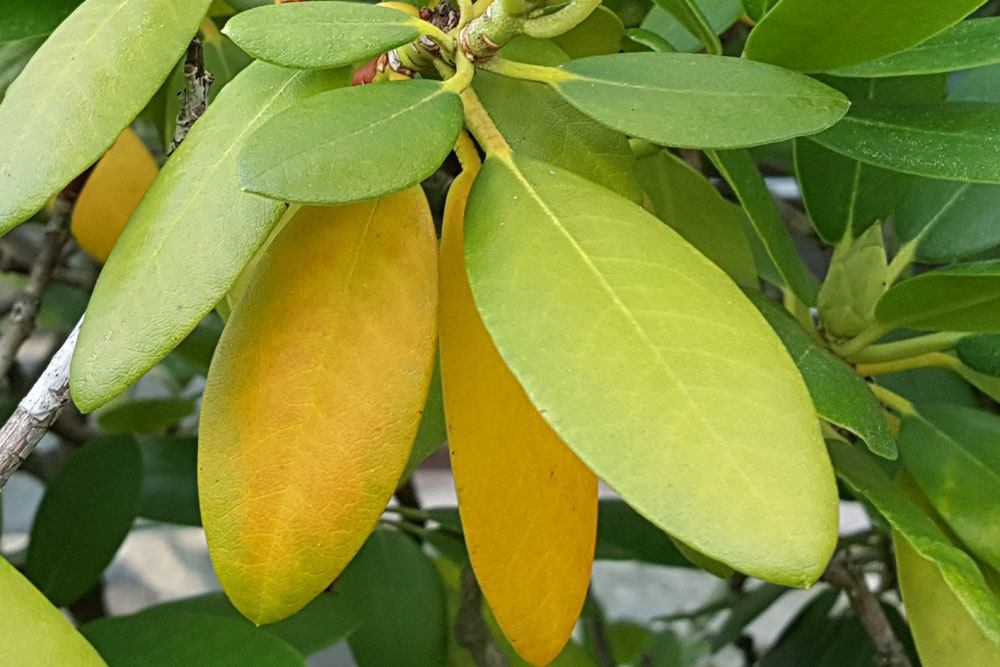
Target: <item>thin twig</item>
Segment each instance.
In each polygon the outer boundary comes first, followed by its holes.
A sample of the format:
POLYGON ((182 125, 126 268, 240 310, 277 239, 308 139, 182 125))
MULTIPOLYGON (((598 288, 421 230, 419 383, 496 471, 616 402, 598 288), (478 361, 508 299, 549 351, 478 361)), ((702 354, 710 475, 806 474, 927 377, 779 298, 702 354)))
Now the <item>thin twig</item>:
POLYGON ((0 430, 0 489, 9 479, 31 453, 38 442, 57 418, 69 399, 69 367, 82 319, 53 357, 39 379, 20 403, 13 414, 0 430))
MULTIPOLYGON (((92 289, 96 276, 93 271, 62 266, 56 266, 51 273, 50 282, 64 284, 87 290, 92 289)), ((0 242, 0 272, 15 273, 19 274, 30 275, 33 266, 32 262, 19 255, 6 244, 0 242)))
POLYGON ((586 637, 593 651, 597 667, 614 667, 617 663, 614 656, 614 652, 609 638, 603 608, 593 593, 592 585, 588 590, 581 619, 586 637))
MULTIPOLYGON (((65 341, 52 358, 45 370, 18 406, 14 413, 0 431, 0 490, 27 458, 43 435, 54 423, 69 400, 69 369, 82 321, 82 317, 65 341)), ((188 80, 181 111, 178 116, 172 145, 174 149, 184 140, 191 128, 207 107, 208 90, 214 78, 204 70, 200 39, 195 38, 189 48, 184 70, 188 80)), ((67 225, 76 195, 67 207, 60 207, 58 199, 52 218, 64 216, 63 225, 67 225)), ((77 179, 77 195, 85 179, 85 175, 77 179)))
POLYGON ((832 560, 823 576, 823 580, 844 590, 847 594, 853 608, 876 650, 877 664, 883 667, 912 667, 906 651, 902 643, 898 640, 878 599, 868 588, 861 573, 854 566, 846 552, 841 552, 832 560))
POLYGON ((461 583, 461 597, 454 631, 457 642, 468 650, 479 667, 508 667, 508 661, 498 649, 482 616, 483 597, 479 584, 471 567, 467 565, 462 572, 461 583))
POLYGON ((86 174, 75 180, 56 197, 42 243, 31 266, 25 287, 15 298, 10 310, 7 326, 0 337, 0 381, 6 387, 8 374, 16 360, 18 352, 33 330, 44 293, 61 258, 63 249, 69 238, 69 224, 73 208, 86 179, 86 174))
POLYGON ((185 138, 195 123, 205 111, 208 105, 209 92, 215 77, 205 69, 203 47, 201 39, 196 35, 189 44, 183 70, 186 83, 185 87, 181 94, 181 107, 176 120, 174 136, 169 147, 168 155, 173 153, 185 138))

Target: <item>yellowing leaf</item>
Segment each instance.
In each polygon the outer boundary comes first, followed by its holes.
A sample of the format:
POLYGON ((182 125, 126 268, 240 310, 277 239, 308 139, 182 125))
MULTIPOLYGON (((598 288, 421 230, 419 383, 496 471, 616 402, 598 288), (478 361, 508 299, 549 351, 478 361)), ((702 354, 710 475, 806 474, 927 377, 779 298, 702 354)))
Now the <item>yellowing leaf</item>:
POLYGON ((435 233, 426 199, 418 187, 385 198, 341 207, 302 209, 273 242, 232 313, 210 368, 203 404, 199 440, 199 488, 202 516, 216 573, 234 606, 259 625, 280 620, 299 610, 333 581, 360 548, 389 500, 407 461, 431 377, 436 330, 437 287, 435 233))
POLYGON ((893 536, 900 587, 913 635, 922 664, 926 667, 955 667, 962 665, 981 667, 1000 667, 1000 648, 987 638, 946 584, 934 563, 921 557, 903 536, 894 530, 893 536))
POLYGON ((785 585, 809 586, 821 575, 836 543, 837 503, 835 483, 806 385, 780 340, 730 278, 671 229, 634 203, 564 170, 514 154, 488 157, 470 195, 465 227, 468 274, 478 310, 498 350, 543 418, 577 455, 644 517, 694 550, 744 573, 785 585))
POLYGON ((64 616, 26 579, 5 559, 0 558, 0 588, 3 592, 3 613, 4 621, 0 626, 0 665, 70 665, 82 667, 97 667, 106 665, 94 648, 78 633, 64 616))
POLYGON ((93 257, 102 263, 106 261, 114 245, 129 219, 158 173, 158 168, 155 159, 132 129, 126 129, 95 167, 78 199, 72 218, 72 232, 79 245, 93 257))
POLYGON ((586 596, 595 546, 597 514, 597 479, 545 423, 499 355, 476 310, 466 274, 463 227, 465 206, 477 170, 463 172, 451 186, 446 206, 441 261, 441 352, 442 378, 451 457, 461 516, 472 565, 496 619, 520 656, 536 665, 548 664, 560 653, 572 632, 586 596))

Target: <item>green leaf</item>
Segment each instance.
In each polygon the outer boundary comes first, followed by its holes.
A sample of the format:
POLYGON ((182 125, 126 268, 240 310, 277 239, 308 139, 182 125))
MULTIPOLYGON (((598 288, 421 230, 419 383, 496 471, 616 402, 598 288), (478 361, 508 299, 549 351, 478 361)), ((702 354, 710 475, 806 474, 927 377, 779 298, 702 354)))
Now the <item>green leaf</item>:
POLYGON ((992 17, 960 22, 936 36, 907 50, 836 71, 836 75, 851 77, 876 77, 907 76, 956 71, 1000 63, 1000 18, 992 17))
POLYGON ((285 67, 300 69, 320 69, 341 67, 363 62, 394 48, 418 39, 422 33, 420 19, 395 9, 358 3, 329 1, 260 6, 231 18, 223 30, 237 45, 255 58, 285 67))
POLYGON ((599 560, 633 560, 674 567, 692 567, 692 563, 682 554, 676 544, 661 530, 645 519, 623 501, 606 499, 599 502, 598 515, 598 532, 595 558, 599 560))
POLYGON ((687 31, 698 39, 705 47, 708 53, 714 55, 722 55, 722 46, 716 31, 698 4, 693 0, 656 0, 657 5, 672 15, 687 31))
POLYGON ((80 5, 83 0, 46 0, 42 2, 25 2, 21 0, 0 0, 0 16, 4 16, 0 31, 0 41, 7 42, 48 35, 80 5))
POLYGON ((690 243, 729 274, 739 285, 756 288, 758 282, 750 248, 740 224, 740 211, 724 199, 707 179, 669 151, 661 150, 639 160, 639 175, 644 188, 658 217, 680 234, 690 243))
POLYGON ((887 264, 881 224, 874 224, 855 239, 848 235, 835 247, 826 278, 819 292, 817 303, 820 319, 827 333, 836 338, 847 339, 858 335, 872 323, 876 305, 886 288, 888 280, 887 264))
POLYGON ((1000 503, 997 491, 1000 487, 1000 449, 996 446, 1000 438, 1000 417, 978 410, 949 406, 921 405, 914 414, 904 416, 899 436, 899 446, 906 467, 931 503, 967 547, 981 559, 996 569, 1000 569, 1000 503))
POLYGON ((900 590, 922 664, 928 667, 946 667, 950 665, 974 665, 978 667, 997 667, 1000 663, 998 646, 976 623, 950 588, 933 561, 922 556, 906 538, 898 532, 894 532, 893 539, 900 590))
POLYGON ((760 660, 759 667, 799 667, 803 665, 818 665, 835 633, 829 615, 842 591, 834 589, 827 589, 813 597, 807 606, 798 613, 775 643, 760 660))
POLYGON ((62 606, 72 603, 99 581, 102 572, 111 561, 127 534, 138 512, 141 489, 141 474, 139 454, 135 442, 130 438, 110 438, 92 441, 78 451, 48 486, 33 524, 24 573, 55 605, 62 606))
POLYGON ((227 86, 165 165, 119 239, 98 280, 77 345, 71 369, 71 390, 74 401, 83 411, 90 411, 119 394, 179 344, 226 294, 242 270, 268 236, 286 208, 283 204, 239 191, 236 180, 236 154, 248 134, 269 117, 299 100, 348 81, 349 72, 300 72, 256 62, 227 86))
POLYGON ((828 463, 820 448, 812 406, 800 376, 775 335, 731 280, 682 238, 643 209, 568 172, 526 158, 489 156, 474 186, 467 211, 466 250, 470 280, 478 307, 499 351, 545 419, 582 460, 646 518, 692 548, 737 570, 792 585, 805 585, 819 577, 836 533, 836 501, 828 463), (779 536, 784 546, 780 552, 765 546, 779 536))
POLYGON ((440 367, 439 362, 434 364, 434 369, 420 423, 407 465, 400 480, 408 480, 417 468, 433 453, 439 449, 447 440, 447 433, 443 401, 440 367))
POLYGON ((838 475, 854 492, 868 499, 892 525, 914 548, 920 556, 932 562, 952 591, 980 628, 993 642, 1000 643, 1000 597, 994 594, 974 560, 962 550, 956 547, 931 518, 920 509, 882 469, 876 461, 862 451, 846 443, 830 441, 828 447, 838 475))
POLYGON ((87 0, 41 47, 9 89, 0 106, 0 146, 5 146, 0 166, 0 234, 5 233, 41 209, 50 198, 101 157, 159 89, 193 35, 211 0, 87 0))
POLYGON ((131 401, 117 405, 101 412, 97 420, 102 430, 110 434, 125 433, 160 433, 195 412, 196 404, 193 399, 173 398, 166 399, 151 399, 131 401))
POLYGON ((759 22, 768 11, 776 4, 778 0, 743 0, 743 6, 748 17, 755 22, 759 22))
POLYGON ((860 437, 875 454, 890 459, 896 459, 897 448, 880 406, 862 378, 851 368, 820 345, 781 306, 759 293, 746 293, 775 330, 799 368, 808 388, 818 415, 827 421, 860 437))
POLYGON ((834 151, 869 164, 919 176, 987 183, 1000 183, 1000 105, 966 102, 949 102, 944 104, 893 106, 857 106, 835 126, 813 137, 815 141, 834 151))
POLYGON ((892 214, 897 192, 897 176, 891 172, 854 160, 827 149, 808 139, 796 139, 794 146, 795 167, 804 202, 814 227, 823 240, 831 244, 839 243, 844 237, 846 230, 851 228, 853 235, 859 235, 878 220, 885 221, 892 214))
POLYGON ((598 6, 588 17, 572 29, 553 38, 552 41, 566 53, 572 59, 617 53, 621 50, 621 41, 625 32, 622 22, 614 12, 604 6, 598 6))
POLYGON ((876 319, 885 329, 908 328, 926 331, 939 331, 1000 332, 1000 259, 956 265, 935 270, 900 282, 887 291, 876 307, 876 319))
POLYGON ((923 0, 898 0, 894 2, 860 3, 855 0, 781 0, 763 18, 752 31, 746 45, 745 54, 749 58, 807 72, 822 72, 855 65, 906 49, 921 43, 955 24, 983 4, 983 0, 951 0, 947 2, 927 2, 923 0))
POLYGON ((347 639, 358 667, 392 667, 396 665, 446 665, 447 636, 448 632, 444 587, 433 561, 423 553, 413 540, 394 529, 379 526, 371 535, 361 550, 338 580, 338 591, 361 617, 361 624, 347 639))
POLYGON ((145 439, 139 443, 142 468, 142 492, 139 512, 140 516, 154 520, 184 525, 201 526, 197 490, 197 465, 196 460, 197 442, 195 438, 160 437, 145 439))
MULTIPOLYGON (((636 159, 624 135, 601 125, 580 112, 543 84, 501 76, 485 71, 479 71, 474 78, 473 87, 493 121, 512 148, 519 153, 571 171, 608 188, 637 203, 642 201, 642 191, 638 184, 636 159)), ((567 61, 568 57, 550 42, 534 40, 535 45, 545 44, 544 50, 536 48, 529 52, 523 39, 517 39, 503 49, 500 55, 521 62, 542 65, 558 65, 567 61)))
POLYGON ((0 43, 0 100, 1 102, 9 85, 17 78, 37 49, 43 42, 43 38, 31 38, 15 42, 0 43))
POLYGON ((848 109, 848 102, 840 93, 806 76, 744 59, 676 53, 626 53, 573 61, 561 67, 562 74, 553 78, 552 84, 561 95, 584 113, 617 130, 662 145, 697 148, 731 148, 771 143, 820 131, 836 123, 848 109))
POLYGON ((955 101, 980 102, 1000 102, 1000 65, 993 65, 975 69, 971 71, 963 73, 951 87, 948 98, 955 101))
POLYGON ((820 283, 809 271, 798 255, 788 231, 767 188, 764 180, 747 151, 720 151, 706 153, 713 163, 735 192, 747 214, 749 221, 782 279, 800 301, 807 305, 815 305, 820 283))
POLYGON ((337 204, 376 198, 411 187, 431 175, 450 152, 463 122, 462 104, 458 95, 432 80, 414 80, 344 88, 321 94, 300 103, 274 117, 253 133, 239 154, 239 183, 244 190, 280 200, 309 204, 337 204))
POLYGON ((943 368, 919 368, 911 370, 879 376, 876 383, 883 386, 915 403, 946 403, 954 405, 975 406, 977 402, 976 392, 956 372, 943 368))
POLYGON ((0 624, 0 645, 4 662, 10 665, 64 665, 76 667, 104 667, 105 663, 91 645, 87 643, 60 611, 55 607, 5 559, 0 558, 0 588, 3 592, 4 602, 4 623, 0 624))
POLYGON ((215 615, 180 611, 156 611, 96 620, 81 626, 81 632, 113 667, 172 667, 178 665, 193 667, 242 667, 246 665, 265 667, 305 667, 305 661, 294 648, 265 631, 242 621, 215 615))
MULTIPOLYGON (((332 593, 322 593, 294 615, 282 621, 264 626, 259 629, 293 646, 304 658, 317 653, 345 639, 360 624, 357 615, 347 604, 344 596, 332 593)), ((222 593, 210 593, 204 595, 173 601, 147 609, 145 613, 182 612, 219 616, 238 621, 249 628, 256 628, 251 622, 243 617, 222 593)))
POLYGON ((656 52, 676 52, 676 49, 664 39, 654 32, 640 28, 631 28, 626 30, 626 38, 646 49, 632 47, 628 44, 623 44, 625 52, 648 50, 656 52))
POLYGON ((915 248, 914 260, 927 263, 943 263, 975 255, 1000 245, 1000 215, 1000 186, 916 178, 910 179, 910 186, 896 209, 894 220, 894 228, 901 243, 912 242, 915 248))
POLYGON ((1000 334, 979 334, 964 337, 959 340, 955 347, 958 356, 965 365, 979 372, 996 377, 1000 377, 1000 334))
MULTIPOLYGON (((674 50, 684 52, 695 52, 704 44, 696 37, 672 14, 663 7, 655 6, 648 12, 641 27, 660 36, 670 44, 674 50)), ((739 17, 742 10, 739 0, 694 0, 694 2, 707 19, 715 35, 720 34, 731 26, 739 17)))

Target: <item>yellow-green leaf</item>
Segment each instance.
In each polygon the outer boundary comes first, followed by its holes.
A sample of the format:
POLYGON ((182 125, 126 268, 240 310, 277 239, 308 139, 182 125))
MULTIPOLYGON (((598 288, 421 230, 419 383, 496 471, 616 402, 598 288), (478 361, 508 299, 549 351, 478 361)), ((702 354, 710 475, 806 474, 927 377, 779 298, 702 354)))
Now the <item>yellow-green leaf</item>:
POLYGON ((986 637, 945 583, 937 567, 930 561, 920 556, 899 532, 893 531, 893 537, 900 588, 907 613, 907 617, 922 664, 926 667, 956 667, 963 664, 972 667, 1000 667, 1000 648, 986 637))
POLYGON ((114 245, 132 214, 156 177, 158 169, 155 159, 133 130, 127 129, 94 168, 74 208, 72 219, 72 234, 81 247, 100 262, 106 261, 114 245))
POLYGON ((242 192, 237 183, 236 154, 247 135, 272 115, 302 99, 348 82, 347 70, 312 72, 289 70, 262 63, 254 63, 226 87, 169 160, 135 212, 102 271, 87 310, 71 369, 71 390, 74 401, 83 411, 91 411, 119 394, 177 346, 224 297, 244 267, 264 243, 286 208, 285 204, 242 192))
POLYGON ((597 514, 597 480, 542 419, 498 353, 476 310, 466 275, 463 226, 466 202, 476 171, 464 171, 451 186, 446 207, 441 256, 441 346, 442 376, 452 465, 469 556, 478 579, 501 628, 522 657, 535 664, 547 664, 563 649, 575 625, 587 593, 595 547, 597 514))
POLYGON ((49 198, 102 156, 161 86, 193 35, 212 0, 87 0, 52 33, 8 90, 0 107, 0 144, 4 150, 0 163, 0 234, 5 233, 43 207, 49 198))
POLYGON ((293 614, 329 585, 360 548, 388 502, 408 459, 431 376, 436 330, 437 287, 435 233, 423 191, 416 187, 388 198, 335 208, 304 208, 283 230, 263 258, 229 319, 208 375, 199 434, 199 489, 203 521, 214 566, 227 595, 241 612, 256 623, 274 622, 293 614))
POLYGON ((105 667, 105 663, 94 649, 73 627, 65 616, 56 608, 26 579, 5 559, 0 558, 0 588, 3 592, 4 606, 4 621, 0 626, 0 663, 7 665, 71 665, 75 667, 105 667))
POLYGON ((467 218, 466 257, 475 301, 500 353, 540 413, 578 456, 643 515, 691 548, 740 571, 788 585, 807 586, 820 576, 836 541, 837 501, 833 476, 806 387, 787 351, 756 309, 724 272, 646 211, 611 192, 550 165, 507 155, 489 157, 472 191, 467 218))

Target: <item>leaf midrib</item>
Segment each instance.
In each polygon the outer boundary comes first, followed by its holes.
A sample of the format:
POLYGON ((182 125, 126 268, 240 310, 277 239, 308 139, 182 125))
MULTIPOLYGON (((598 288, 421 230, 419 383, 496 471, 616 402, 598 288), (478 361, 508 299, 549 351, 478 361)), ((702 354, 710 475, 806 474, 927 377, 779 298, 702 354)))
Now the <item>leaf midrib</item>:
MULTIPOLYGON (((576 240, 560 222, 555 214, 548 206, 510 157, 500 160, 510 171, 559 232, 569 242, 571 247, 591 273, 596 277, 599 284, 636 332, 643 344, 653 351, 658 364, 678 389, 689 407, 690 413, 696 416, 717 446, 723 447, 723 440, 707 420, 698 403, 691 395, 687 387, 667 364, 658 347, 652 343, 642 326, 635 318, 614 289, 576 240)), ((756 498, 761 501, 766 500, 757 487, 755 478, 750 477, 738 466, 730 466, 745 482, 756 498)))

